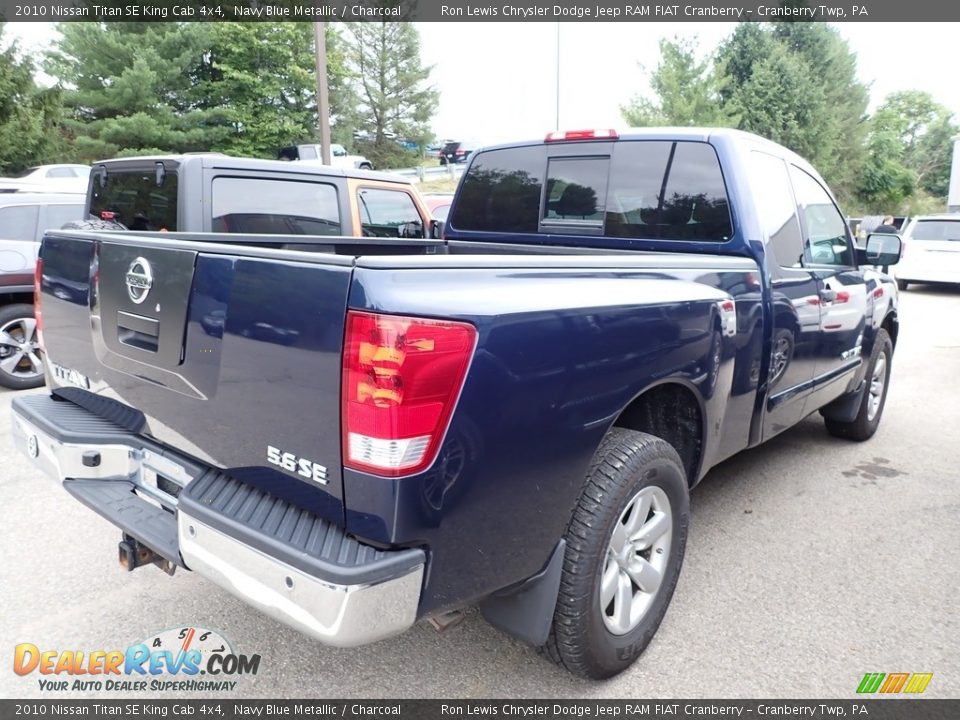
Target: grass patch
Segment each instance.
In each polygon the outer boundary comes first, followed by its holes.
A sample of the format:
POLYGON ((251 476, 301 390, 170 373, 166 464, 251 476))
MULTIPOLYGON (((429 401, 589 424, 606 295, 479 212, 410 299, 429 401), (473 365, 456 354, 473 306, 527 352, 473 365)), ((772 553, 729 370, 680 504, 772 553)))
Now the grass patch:
POLYGON ((421 193, 452 193, 455 191, 459 181, 459 177, 455 178, 446 177, 441 179, 426 179, 418 185, 419 189, 421 193))

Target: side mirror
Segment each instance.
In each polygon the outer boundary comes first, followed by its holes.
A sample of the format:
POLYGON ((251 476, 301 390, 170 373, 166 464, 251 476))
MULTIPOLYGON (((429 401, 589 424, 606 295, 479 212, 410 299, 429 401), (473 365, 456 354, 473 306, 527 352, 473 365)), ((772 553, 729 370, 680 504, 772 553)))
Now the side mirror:
POLYGON ((441 220, 434 219, 430 221, 430 238, 441 240, 444 238, 445 222, 441 220))
POLYGON ((902 252, 902 239, 895 234, 876 233, 868 235, 865 253, 866 264, 875 265, 886 267, 898 263, 902 252))
POLYGON ((335 157, 345 157, 347 154, 346 150, 342 148, 334 148, 332 154, 335 157))

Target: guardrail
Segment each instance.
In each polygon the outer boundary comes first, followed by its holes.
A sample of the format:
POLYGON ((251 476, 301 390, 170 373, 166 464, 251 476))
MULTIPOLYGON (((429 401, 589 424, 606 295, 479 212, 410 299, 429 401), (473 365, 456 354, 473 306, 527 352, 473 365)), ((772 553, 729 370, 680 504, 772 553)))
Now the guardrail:
POLYGON ((388 172, 415 178, 419 181, 427 179, 440 179, 445 177, 456 178, 461 175, 465 167, 465 163, 458 163, 432 167, 421 167, 386 170, 388 172))

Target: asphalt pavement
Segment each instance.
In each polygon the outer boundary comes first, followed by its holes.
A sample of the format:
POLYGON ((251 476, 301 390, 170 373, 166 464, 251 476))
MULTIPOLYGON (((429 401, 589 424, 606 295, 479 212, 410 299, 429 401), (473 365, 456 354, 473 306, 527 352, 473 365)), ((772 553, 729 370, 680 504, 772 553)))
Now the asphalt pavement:
POLYGON ((880 430, 870 442, 859 444, 830 438, 817 414, 758 449, 744 452, 713 470, 692 495, 692 521, 684 568, 672 604, 656 637, 638 663, 614 680, 596 683, 574 679, 529 648, 489 627, 474 609, 442 634, 424 622, 398 638, 350 651, 326 647, 254 611, 214 585, 183 571, 171 578, 150 566, 127 574, 116 563, 118 532, 37 471, 11 447, 9 405, 16 393, 0 389, 0 697, 211 697, 212 693, 41 692, 37 672, 21 677, 13 672, 14 645, 30 642, 45 650, 120 650, 168 628, 197 627, 218 630, 237 652, 262 656, 257 675, 240 677, 229 697, 333 698, 610 697, 630 698, 767 697, 851 698, 866 672, 933 672, 925 696, 960 697, 960 352, 960 290, 918 287, 902 294, 900 341, 895 354, 891 389, 880 430))

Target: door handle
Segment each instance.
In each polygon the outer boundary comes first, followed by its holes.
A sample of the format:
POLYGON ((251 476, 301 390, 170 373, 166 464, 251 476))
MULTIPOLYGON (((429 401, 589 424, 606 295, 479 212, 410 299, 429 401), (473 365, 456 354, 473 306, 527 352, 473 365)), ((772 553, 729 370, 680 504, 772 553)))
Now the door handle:
POLYGON ((822 302, 832 302, 836 299, 837 293, 833 289, 825 288, 819 291, 819 295, 822 302))

